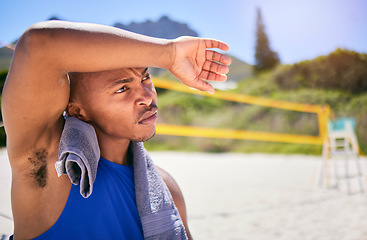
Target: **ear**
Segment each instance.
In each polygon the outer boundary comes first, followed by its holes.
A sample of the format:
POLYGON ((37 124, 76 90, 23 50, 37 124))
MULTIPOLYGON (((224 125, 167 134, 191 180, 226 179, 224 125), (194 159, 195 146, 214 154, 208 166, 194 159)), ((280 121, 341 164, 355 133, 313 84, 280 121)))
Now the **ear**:
POLYGON ((89 121, 88 117, 87 117, 85 112, 82 107, 81 107, 79 103, 73 102, 69 102, 67 107, 66 110, 67 115, 70 116, 75 117, 82 121, 87 122, 89 121))

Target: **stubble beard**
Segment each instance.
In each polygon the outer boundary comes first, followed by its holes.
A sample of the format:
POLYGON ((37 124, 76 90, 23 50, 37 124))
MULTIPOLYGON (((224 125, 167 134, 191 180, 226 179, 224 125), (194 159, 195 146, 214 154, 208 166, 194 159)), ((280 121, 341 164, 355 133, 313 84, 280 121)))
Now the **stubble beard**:
POLYGON ((150 137, 142 137, 138 138, 134 137, 130 139, 131 141, 140 142, 145 142, 151 139, 155 136, 156 132, 155 129, 153 133, 150 137))

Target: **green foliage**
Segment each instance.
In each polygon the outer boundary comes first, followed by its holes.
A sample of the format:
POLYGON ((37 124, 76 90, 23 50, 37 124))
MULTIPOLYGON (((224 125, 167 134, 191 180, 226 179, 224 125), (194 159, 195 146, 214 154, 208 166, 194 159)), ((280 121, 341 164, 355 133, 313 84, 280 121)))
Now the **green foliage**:
MULTIPOLYGON (((236 129, 254 131, 308 135, 319 135, 317 115, 315 114, 298 112, 269 108, 226 101, 170 91, 166 91, 158 96, 158 104, 160 108, 159 121, 163 123, 201 126, 225 129, 236 129)), ((327 82, 323 88, 310 84, 309 78, 305 79, 302 74, 295 73, 299 71, 304 72, 303 64, 316 69, 308 69, 316 75, 328 76, 323 71, 331 71, 330 62, 337 62, 338 57, 331 57, 332 61, 328 60, 328 56, 290 66, 280 66, 273 70, 264 71, 256 76, 246 78, 239 82, 238 87, 232 92, 275 99, 309 104, 330 105, 336 117, 354 117, 356 121, 356 133, 362 150, 367 153, 367 103, 367 93, 357 93, 346 88, 328 87, 327 82), (292 88, 279 82, 277 76, 289 76, 290 71, 297 77, 292 80, 292 88), (330 65, 321 66, 325 63, 330 65)), ((263 142, 241 140, 162 136, 157 136, 146 144, 148 149, 157 150, 201 151, 216 152, 249 152, 314 154, 321 155, 322 146, 312 145, 263 142)), ((349 72, 361 74, 361 67, 356 60, 355 70, 353 66, 348 66, 349 72)), ((348 54, 352 52, 337 49, 331 56, 348 54)), ((339 73, 342 77, 337 81, 341 82, 345 80, 347 74, 339 73)), ((359 59, 364 62, 365 54, 359 54, 359 59)), ((346 66, 339 62, 339 67, 346 66)), ((336 83, 330 82, 331 86, 336 83)), ((352 58, 347 58, 350 62, 352 58)), ((317 76, 316 79, 321 79, 317 76)))
POLYGON ((360 146, 364 153, 367 153, 367 127, 366 129, 367 123, 367 93, 359 95, 358 95, 350 100, 349 104, 346 105, 344 113, 345 116, 353 116, 356 120, 356 128, 357 136, 360 146))
POLYGON ((13 53, 13 51, 7 48, 3 47, 4 48, 0 48, 0 71, 7 70, 9 68, 13 53))
POLYGON ((274 75, 275 82, 283 89, 287 89, 310 88, 315 89, 319 88, 326 89, 334 89, 346 91, 353 93, 367 92, 367 54, 362 54, 351 51, 340 49, 338 49, 327 56, 322 56, 310 61, 305 61, 292 65, 288 65, 278 68, 274 75))
POLYGON ((0 71, 0 91, 1 89, 0 93, 2 93, 2 92, 5 82, 8 72, 8 70, 2 70, 4 71, 0 71))
POLYGON ((279 90, 279 89, 276 83, 271 79, 272 73, 271 71, 264 71, 262 73, 252 77, 239 82, 236 93, 237 92, 243 94, 256 96, 267 97, 272 97, 273 94, 279 90))
POLYGON ((171 123, 177 123, 185 125, 205 125, 210 124, 210 115, 214 112, 223 109, 224 101, 218 99, 210 98, 206 98, 202 96, 193 95, 184 93, 180 93, 171 91, 167 91, 166 93, 160 95, 158 100, 159 108, 160 115, 159 116, 160 121, 164 123, 166 122, 171 123))
MULTIPOLYGON (((191 125, 224 129, 235 129, 252 131, 273 132, 312 135, 318 135, 317 115, 313 114, 293 112, 227 101, 171 91, 167 91, 158 95, 159 115, 159 122, 163 123, 183 125, 191 125)), ((147 143, 147 148, 151 150, 168 150, 222 152, 230 151, 243 152, 265 151, 270 152, 277 150, 276 152, 289 153, 318 153, 321 148, 307 145, 290 145, 227 139, 215 139, 183 137, 163 136, 157 136, 147 143), (278 149, 280 145, 282 149, 278 149)), ((265 94, 273 94, 277 89, 276 84, 265 84, 271 81, 270 72, 260 75, 261 81, 256 78, 251 78, 243 81, 240 85, 239 92, 265 94)))
POLYGON ((282 100, 302 103, 311 104, 324 105, 328 105, 332 108, 334 112, 338 113, 343 111, 346 107, 346 103, 350 101, 353 97, 353 95, 347 92, 338 90, 328 90, 305 88, 302 88, 291 91, 287 91, 283 90, 276 92, 272 95, 272 98, 282 100))
POLYGON ((258 8, 257 11, 256 37, 255 55, 255 59, 256 63, 254 68, 255 72, 259 72, 265 70, 271 69, 276 66, 279 62, 279 58, 277 53, 271 50, 269 40, 267 35, 265 31, 265 26, 263 22, 262 16, 260 8, 258 8))

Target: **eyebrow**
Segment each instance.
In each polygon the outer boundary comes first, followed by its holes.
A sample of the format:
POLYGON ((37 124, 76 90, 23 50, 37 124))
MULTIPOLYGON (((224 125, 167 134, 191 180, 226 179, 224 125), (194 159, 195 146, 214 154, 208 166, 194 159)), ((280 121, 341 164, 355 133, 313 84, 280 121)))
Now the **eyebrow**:
POLYGON ((109 84, 108 88, 113 88, 118 85, 128 83, 133 81, 133 78, 128 78, 126 79, 120 79, 114 82, 110 85, 109 84))
MULTIPOLYGON (((108 88, 113 88, 118 85, 128 83, 133 81, 133 78, 128 78, 126 79, 121 79, 114 81, 110 86, 109 84, 108 88)), ((142 72, 141 75, 143 76, 147 73, 148 69, 149 68, 145 68, 142 72)))

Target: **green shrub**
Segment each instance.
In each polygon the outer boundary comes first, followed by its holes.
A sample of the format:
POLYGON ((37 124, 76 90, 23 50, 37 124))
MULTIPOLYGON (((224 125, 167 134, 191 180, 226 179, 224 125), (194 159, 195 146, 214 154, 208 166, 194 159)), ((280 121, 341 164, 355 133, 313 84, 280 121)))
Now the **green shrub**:
POLYGON ((274 80, 281 88, 286 89, 309 88, 336 89, 350 92, 351 93, 359 93, 367 91, 367 54, 363 54, 347 50, 338 49, 326 56, 322 56, 310 61, 305 61, 292 65, 288 65, 278 68, 274 75, 274 80))

